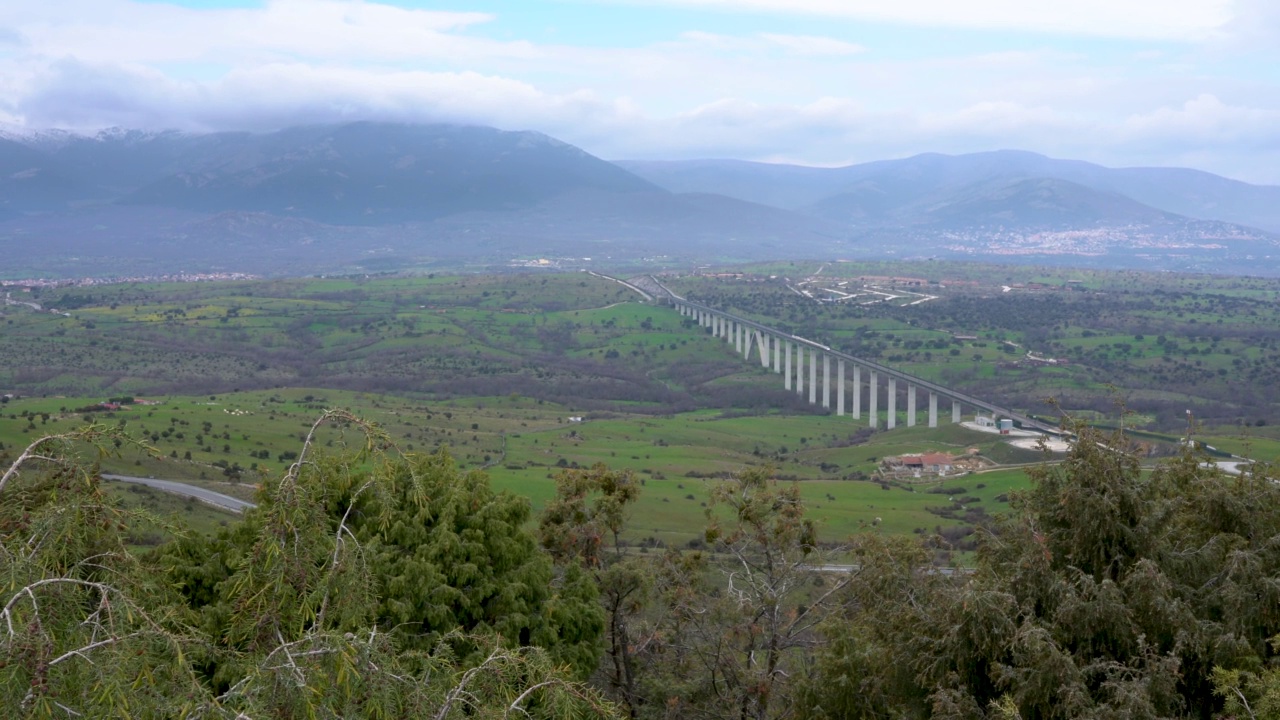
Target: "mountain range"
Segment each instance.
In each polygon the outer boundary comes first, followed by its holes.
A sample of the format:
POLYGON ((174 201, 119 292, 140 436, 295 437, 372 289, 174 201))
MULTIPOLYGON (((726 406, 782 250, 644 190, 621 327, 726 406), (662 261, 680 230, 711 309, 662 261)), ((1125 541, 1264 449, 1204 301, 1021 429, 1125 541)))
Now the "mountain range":
MULTIPOLYGON (((1038 201, 1042 204, 1055 194, 1086 214, 1075 216, 1067 206, 1061 219, 1076 224, 1150 218, 1151 209, 1192 219, 1229 222, 1280 234, 1280 187, 1254 185, 1195 170, 1176 168, 1109 168, 1081 161, 1054 159, 1026 151, 1003 150, 955 156, 927 153, 900 160, 879 161, 836 168, 822 168, 722 160, 670 161, 624 161, 617 164, 673 192, 711 192, 839 220, 916 221, 962 197, 985 194, 1018 196, 1005 190, 1027 181, 1053 180, 1057 183, 1039 185, 1038 201)), ((981 213, 971 216, 957 214, 963 222, 981 223, 986 217, 981 213)))
POLYGON ((965 257, 1019 256, 1028 261, 1257 273, 1280 255, 1280 187, 1251 185, 1192 170, 1156 168, 1115 169, 1012 150, 956 156, 929 154, 830 169, 726 160, 608 162, 544 134, 452 125, 359 124, 295 127, 269 133, 191 133, 109 130, 90 137, 58 131, 0 133, 0 278, 53 275, 126 277, 187 272, 245 272, 266 275, 517 264, 539 258, 561 258, 560 264, 656 264, 792 258, 965 257))

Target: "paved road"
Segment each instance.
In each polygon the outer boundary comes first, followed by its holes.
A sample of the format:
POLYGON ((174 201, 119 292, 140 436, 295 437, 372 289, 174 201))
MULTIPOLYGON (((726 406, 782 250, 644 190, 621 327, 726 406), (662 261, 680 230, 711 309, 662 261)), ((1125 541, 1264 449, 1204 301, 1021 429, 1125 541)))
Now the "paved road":
POLYGON ((143 485, 174 494, 193 498, 230 511, 241 513, 257 506, 253 503, 209 490, 174 481, 107 474, 102 474, 103 478, 109 480, 143 485))
POLYGON ((5 292, 5 301, 6 305, 21 305, 26 306, 34 310, 39 311, 43 308, 38 304, 34 302, 20 301, 12 300, 9 292, 5 292))

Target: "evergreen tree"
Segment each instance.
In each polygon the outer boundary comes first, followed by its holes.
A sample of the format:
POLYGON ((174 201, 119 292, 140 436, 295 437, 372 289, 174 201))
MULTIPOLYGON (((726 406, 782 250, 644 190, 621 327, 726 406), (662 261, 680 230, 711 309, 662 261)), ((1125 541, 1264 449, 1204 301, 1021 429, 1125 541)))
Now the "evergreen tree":
POLYGON ((1280 575, 1280 489, 1261 465, 1238 477, 1228 477, 1190 452, 1145 474, 1123 436, 1080 427, 1067 460, 1032 470, 1033 488, 1011 498, 1011 511, 983 536, 974 571, 956 573, 943 582, 915 572, 897 574, 910 593, 910 606, 887 595, 862 604, 843 624, 827 627, 832 646, 819 655, 813 679, 804 685, 804 714, 811 717, 855 716, 1072 718, 1077 717, 1212 717, 1223 709, 1224 698, 1267 700, 1273 651, 1266 641, 1280 632, 1276 578, 1280 575), (875 704, 859 704, 849 689, 853 684, 874 690, 875 704), (897 651, 895 662, 879 662, 897 651))
MULTIPOLYGON (((70 437, 36 442, 0 479, 0 713, 5 717, 431 717, 440 719, 481 716, 610 717, 613 707, 567 676, 565 662, 546 649, 497 634, 499 629, 528 629, 531 643, 572 625, 580 605, 594 611, 590 597, 564 603, 555 595, 529 595, 514 584, 507 597, 495 597, 482 574, 496 572, 526 573, 549 562, 519 525, 528 515, 528 507, 489 492, 481 476, 465 482, 446 457, 407 459, 384 456, 385 437, 347 413, 330 411, 319 420, 363 427, 367 441, 362 455, 315 460, 310 453, 314 427, 296 461, 279 481, 265 487, 259 505, 241 526, 210 541, 189 538, 154 555, 138 558, 124 546, 126 517, 103 494, 95 471, 57 441, 108 440, 111 434, 92 427, 70 437), (380 553, 397 546, 372 530, 407 522, 430 496, 400 491, 411 477, 418 489, 444 492, 456 480, 464 488, 420 520, 432 522, 474 512, 478 525, 460 521, 435 538, 454 548, 444 558, 475 566, 459 571, 463 589, 439 586, 452 615, 442 616, 427 640, 386 626, 382 590, 395 584, 378 573, 394 567, 380 553), (409 509, 395 503, 405 497, 416 500, 409 509), (492 542, 477 535, 493 531, 492 542)), ((596 640, 585 631, 577 644, 591 646, 596 640)), ((412 556, 417 548, 400 546, 401 553, 412 556)))

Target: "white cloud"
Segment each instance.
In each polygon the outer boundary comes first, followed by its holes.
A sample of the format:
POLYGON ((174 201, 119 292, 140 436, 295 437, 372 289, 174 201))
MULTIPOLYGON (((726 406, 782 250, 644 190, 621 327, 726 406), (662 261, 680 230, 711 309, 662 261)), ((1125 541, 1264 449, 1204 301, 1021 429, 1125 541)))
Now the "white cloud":
POLYGON ((860 54, 867 51, 864 46, 832 38, 808 35, 790 35, 770 33, 764 33, 759 36, 765 40, 784 49, 803 55, 822 55, 839 56, 860 54))
POLYGON ((1258 53, 1274 57, 1280 54, 1280 4, 1272 0, 1235 0, 1233 17, 1224 27, 1224 33, 1219 39, 1219 46, 1222 51, 1233 53, 1247 52, 1257 57, 1258 53))
POLYGON ((511 128, 554 127, 560 130, 600 115, 626 116, 625 104, 603 102, 587 91, 556 95, 545 93, 524 82, 471 72, 373 71, 351 68, 321 68, 299 63, 278 63, 234 71, 214 82, 175 81, 149 69, 68 61, 60 62, 39 78, 38 88, 20 105, 28 125, 91 129, 108 125, 155 128, 174 127, 196 131, 233 128, 266 130, 296 124, 334 122, 359 119, 490 124, 511 128))
POLYGON ((686 44, 708 50, 746 53, 778 50, 801 56, 847 56, 860 54, 868 51, 864 46, 830 37, 807 35, 793 35, 773 33, 760 33, 755 35, 735 36, 699 31, 686 31, 679 36, 686 44))
POLYGON ((1185 102, 1179 107, 1161 107, 1150 112, 1132 115, 1125 120, 1123 129, 1135 143, 1156 143, 1164 145, 1177 141, 1188 147, 1222 146, 1267 147, 1280 151, 1280 110, 1228 105, 1212 94, 1202 94, 1185 102))
POLYGON ((201 10, 123 0, 48 0, 40 3, 13 3, 0 8, 0 24, 18 28, 32 49, 45 57, 73 56, 88 61, 143 63, 206 61, 224 63, 286 56, 335 62, 449 58, 464 59, 481 54, 526 57, 536 52, 531 44, 522 42, 502 43, 458 36, 455 31, 492 20, 491 14, 414 10, 359 0, 271 0, 261 8, 201 10))
POLYGON ((721 9, 728 11, 764 11, 792 14, 805 14, 940 27, 1011 29, 1061 34, 1126 38, 1201 39, 1209 37, 1232 18, 1232 0, 1075 0, 1068 2, 1012 0, 770 0, 663 0, 663 4, 721 9))
MULTIPOLYGON (((124 0, 50 0, 0 5, 0 71, 0 121, 88 129, 112 125, 155 128, 267 130, 293 124, 361 119, 475 123, 547 132, 605 157, 735 157, 834 164, 933 151, 960 152, 1015 147, 1112 164, 1162 164, 1183 159, 1226 174, 1280 183, 1280 87, 1273 76, 1205 71, 1197 51, 1162 47, 1159 61, 1130 67, 1074 50, 1013 44, 977 54, 895 53, 895 60, 845 38, 775 32, 672 32, 670 39, 636 47, 609 47, 590 42, 551 45, 484 37, 492 17, 483 13, 409 10, 365 0, 274 0, 257 9, 195 10, 124 0)), ((999 4, 984 0, 970 6, 978 16, 999 4)), ((929 4, 906 0, 905 14, 929 4)), ((808 12, 822 11, 818 0, 806 0, 808 12)), ((1166 5, 1177 16, 1184 0, 1166 5)), ((854 10, 869 2, 849 0, 854 10)))

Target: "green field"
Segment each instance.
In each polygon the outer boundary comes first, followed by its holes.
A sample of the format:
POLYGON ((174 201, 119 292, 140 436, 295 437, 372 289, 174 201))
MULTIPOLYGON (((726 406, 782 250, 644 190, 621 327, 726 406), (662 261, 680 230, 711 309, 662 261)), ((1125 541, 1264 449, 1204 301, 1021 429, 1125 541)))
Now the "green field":
MULTIPOLYGON (((645 483, 630 538, 682 543, 699 537, 710 482, 748 466, 769 465, 779 477, 798 480, 827 541, 870 527, 903 534, 969 525, 1003 506, 995 499, 1025 481, 1019 469, 954 482, 969 500, 870 482, 882 457, 907 453, 975 449, 1004 466, 1039 461, 1041 456, 955 426, 906 428, 902 411, 897 430, 869 432, 864 421, 838 418, 783 389, 780 379, 667 307, 649 305, 615 282, 584 274, 524 275, 300 279, 249 282, 145 284, 9 291, 46 309, 9 304, 0 315, 0 393, 16 396, 0 404, 0 452, 9 454, 43 434, 63 432, 92 421, 121 427, 148 448, 123 445, 100 462, 106 471, 184 480, 246 498, 289 465, 315 419, 327 408, 346 408, 383 428, 403 453, 448 449, 463 467, 486 469, 495 485, 545 504, 558 471, 600 463, 635 472, 645 483), (102 402, 127 397, 141 402, 108 409, 102 402)), ((1280 457, 1280 428, 1271 379, 1280 327, 1274 304, 1280 284, 1264 280, 938 264, 785 263, 743 268, 740 277, 666 277, 684 295, 1014 407, 1037 409, 1041 398, 1055 395, 1064 409, 1092 422, 1115 425, 1123 402, 1132 410, 1125 425, 1161 454, 1177 447, 1186 407, 1196 408, 1197 438, 1225 451, 1270 460, 1280 457), (821 304, 799 297, 787 283, 822 270, 818 280, 855 283, 860 274, 924 276, 937 300, 922 303, 821 304), (1054 366, 1026 363, 1027 351, 1065 360, 1054 366)), ((356 428, 324 427, 317 436, 320 452, 339 452, 363 439, 356 428)))
POLYGON ((687 298, 742 314, 858 356, 869 358, 1008 406, 1053 414, 1047 396, 1065 410, 1118 415, 1117 401, 1140 415, 1146 428, 1172 433, 1185 424, 1184 411, 1192 408, 1197 419, 1213 427, 1280 424, 1280 281, 1258 278, 1016 267, 957 263, 794 263, 743 266, 736 273, 671 277, 668 284, 687 298), (903 294, 897 301, 818 302, 801 296, 799 288, 842 287, 847 292, 872 286, 903 294), (916 303, 920 296, 905 293, 928 294, 935 299, 916 303))
MULTIPOLYGON (((554 494, 553 476, 562 469, 599 463, 636 473, 645 484, 632 532, 636 539, 652 536, 668 542, 683 542, 699 534, 709 483, 749 466, 770 465, 780 477, 803 480, 804 495, 823 524, 823 537, 835 540, 881 519, 884 530, 908 532, 957 522, 929 514, 924 507, 940 504, 934 495, 895 487, 888 491, 864 479, 875 472, 880 457, 905 453, 979 448, 984 455, 1001 457, 1013 452, 1033 461, 1037 454, 1007 447, 994 436, 951 426, 884 431, 854 439, 861 422, 830 416, 771 415, 740 417, 716 411, 701 411, 670 416, 622 415, 570 423, 565 407, 524 398, 472 398, 429 405, 390 396, 299 389, 196 397, 167 397, 156 404, 90 414, 98 422, 120 424, 148 447, 123 446, 99 461, 103 471, 183 480, 250 500, 258 484, 282 473, 324 407, 346 407, 385 430, 403 452, 432 451, 445 446, 464 467, 485 468, 496 487, 529 497, 538 508, 554 494)), ((44 434, 63 433, 81 425, 86 414, 59 410, 89 402, 85 397, 10 400, 0 421, 0 440, 8 452, 44 434)), ((320 452, 338 452, 358 447, 364 438, 357 429, 322 426, 316 437, 320 452)))

